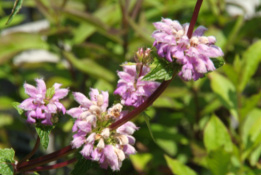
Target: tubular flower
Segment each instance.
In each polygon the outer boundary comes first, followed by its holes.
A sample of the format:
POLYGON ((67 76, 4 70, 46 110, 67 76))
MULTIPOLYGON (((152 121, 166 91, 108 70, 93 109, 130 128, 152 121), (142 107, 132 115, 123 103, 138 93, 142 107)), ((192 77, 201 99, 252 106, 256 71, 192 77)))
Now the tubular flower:
POLYGON ((48 89, 46 89, 46 85, 43 79, 36 79, 37 86, 36 87, 26 83, 24 83, 25 93, 29 95, 30 97, 22 102, 19 106, 19 107, 25 111, 26 111, 25 115, 27 116, 27 122, 30 123, 36 123, 36 121, 41 121, 42 124, 47 125, 52 125, 52 117, 57 113, 61 111, 64 115, 66 112, 66 110, 64 106, 58 101, 66 96, 67 96, 69 90, 67 89, 60 89, 61 84, 55 83, 52 88, 48 89))
POLYGON ((77 92, 74 93, 74 98, 80 105, 79 107, 68 110, 67 113, 76 119, 72 131, 74 132, 73 139, 71 144, 73 148, 79 148, 82 155, 87 159, 99 162, 100 166, 106 169, 109 167, 114 171, 119 170, 122 164, 122 162, 128 155, 137 153, 135 149, 132 145, 135 143, 135 138, 131 135, 138 129, 134 123, 128 122, 121 126, 116 130, 111 131, 108 127, 113 122, 120 118, 122 110, 122 105, 118 103, 107 109, 108 105, 108 92, 103 92, 99 93, 99 91, 95 89, 91 89, 90 96, 91 98, 89 99, 81 93, 77 92))
POLYGON ((155 40, 153 45, 157 48, 158 55, 165 58, 170 62, 175 61, 183 66, 179 74, 180 77, 185 80, 189 80, 193 79, 196 80, 204 76, 205 73, 215 70, 215 66, 209 57, 213 58, 223 56, 222 50, 218 47, 214 45, 216 41, 215 37, 211 36, 202 36, 207 29, 203 26, 199 26, 194 32, 191 38, 187 38, 188 27, 189 29, 189 22, 182 25, 176 20, 166 19, 162 18, 162 21, 154 23, 155 28, 158 29, 151 35, 155 40))
POLYGON ((142 79, 150 70, 151 69, 147 66, 143 65, 141 74, 138 76, 136 65, 123 65, 123 71, 118 71, 118 75, 120 78, 118 82, 117 88, 114 92, 114 94, 117 94, 121 96, 121 102, 123 105, 130 106, 138 107, 141 104, 151 95, 160 84, 160 83, 152 81, 142 81, 142 79))

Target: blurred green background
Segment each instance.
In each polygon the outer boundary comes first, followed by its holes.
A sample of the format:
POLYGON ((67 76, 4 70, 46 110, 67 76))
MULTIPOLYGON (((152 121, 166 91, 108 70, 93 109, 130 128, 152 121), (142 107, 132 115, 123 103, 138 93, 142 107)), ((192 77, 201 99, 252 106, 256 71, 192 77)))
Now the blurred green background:
MULTIPOLYGON (((260 0, 231 1, 219 0, 205 0, 200 11, 196 26, 202 25, 208 28, 206 35, 214 35, 217 39, 217 46, 221 47, 224 52, 225 66, 197 81, 185 82, 177 77, 165 91, 146 112, 149 116, 152 138, 145 120, 141 115, 134 120, 140 128, 135 134, 137 154, 124 161, 120 172, 115 173, 108 170, 103 170, 92 163, 87 173, 91 175, 102 174, 145 174, 154 175, 167 174, 188 175, 256 175, 261 174, 261 75, 261 32, 260 0)), ((0 0, 0 137, 0 148, 13 147, 16 152, 16 160, 20 159, 32 149, 36 136, 34 128, 21 118, 11 104, 16 101, 20 102, 26 98, 23 87, 24 82, 35 85, 34 78, 44 78, 50 88, 54 82, 62 83, 64 87, 69 87, 71 91, 79 91, 88 95, 90 87, 108 91, 110 95, 110 102, 113 103, 113 92, 117 84, 118 79, 116 71, 121 69, 120 64, 126 61, 130 61, 139 47, 152 47, 153 39, 151 35, 154 30, 153 22, 160 21, 162 17, 169 18, 185 23, 190 21, 196 1, 190 0, 53 0, 24 0, 23 6, 19 13, 15 16, 9 25, 5 25, 14 3, 9 0, 0 0)), ((61 117, 58 125, 50 136, 50 143, 47 150, 41 149, 36 153, 36 157, 52 152, 69 144, 72 137, 71 128, 73 123, 69 116, 61 117)), ((53 175, 69 174, 74 166, 70 166, 48 172, 40 172, 40 174, 53 175)), ((68 108, 77 106, 71 94, 61 102, 68 108)))

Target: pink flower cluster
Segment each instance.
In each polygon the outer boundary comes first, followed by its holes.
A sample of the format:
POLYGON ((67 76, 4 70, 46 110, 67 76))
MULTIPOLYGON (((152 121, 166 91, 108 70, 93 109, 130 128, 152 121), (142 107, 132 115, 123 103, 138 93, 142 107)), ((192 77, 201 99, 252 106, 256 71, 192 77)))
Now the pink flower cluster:
POLYGON ((206 28, 201 26, 196 29, 190 39, 187 35, 189 25, 188 23, 181 25, 178 21, 169 19, 165 19, 163 18, 161 22, 154 23, 155 28, 157 29, 152 35, 153 38, 155 38, 154 46, 157 48, 159 56, 166 58, 167 61, 171 62, 174 60, 178 63, 182 65, 182 68, 178 75, 185 80, 189 80, 193 79, 196 80, 203 76, 206 72, 215 70, 215 67, 213 63, 210 58, 218 57, 223 55, 222 50, 218 47, 214 45, 216 41, 215 37, 211 36, 202 36, 206 30, 206 28))
POLYGON ((66 96, 67 96, 69 90, 67 89, 60 89, 61 85, 62 84, 55 83, 53 86, 54 92, 49 98, 47 95, 47 91, 45 82, 41 79, 36 79, 37 84, 37 88, 31 85, 26 83, 24 84, 25 92, 25 93, 29 95, 30 97, 22 102, 19 106, 19 107, 25 111, 26 111, 25 115, 27 116, 27 122, 30 123, 35 123, 40 120, 42 124, 47 125, 51 125, 53 124, 51 118, 52 120, 53 115, 60 111, 64 114, 66 113, 66 110, 62 103, 58 101, 66 96))
POLYGON ((132 146, 135 142, 135 138, 131 135, 138 129, 133 122, 128 122, 121 126, 115 131, 111 131, 108 127, 112 122, 116 120, 121 116, 122 106, 121 104, 117 104, 113 106, 107 110, 108 104, 108 92, 103 92, 99 93, 98 89, 91 89, 90 95, 90 99, 81 93, 77 92, 74 93, 74 98, 80 105, 79 107, 73 108, 67 111, 67 113, 76 119, 75 123, 72 130, 75 134, 73 136, 72 147, 81 149, 80 153, 87 159, 99 162, 100 166, 107 169, 109 165, 113 171, 119 170, 122 164, 122 162, 128 155, 136 153, 136 149, 132 146))
POLYGON ((120 78, 118 82, 117 89, 113 93, 121 96, 121 102, 123 105, 130 106, 138 107, 141 104, 151 95, 160 84, 160 83, 152 81, 142 81, 142 79, 150 70, 151 69, 147 66, 143 65, 140 76, 138 74, 136 65, 123 65, 123 71, 118 71, 118 75, 120 78))

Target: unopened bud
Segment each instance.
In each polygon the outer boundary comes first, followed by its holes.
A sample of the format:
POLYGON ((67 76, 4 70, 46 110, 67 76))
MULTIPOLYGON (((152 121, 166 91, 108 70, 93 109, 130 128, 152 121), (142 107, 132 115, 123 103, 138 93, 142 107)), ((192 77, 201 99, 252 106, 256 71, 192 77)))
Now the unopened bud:
POLYGON ((91 112, 98 115, 101 114, 101 108, 95 105, 91 105, 89 109, 90 111, 91 112))
POLYGON ((102 137, 106 139, 109 138, 110 134, 110 129, 108 128, 106 128, 102 130, 101 135, 102 137))
POLYGON ((105 145, 103 138, 101 138, 98 143, 97 146, 97 148, 102 149, 106 146, 105 145))
POLYGON ((136 53, 136 57, 134 58, 138 59, 134 61, 138 62, 142 62, 144 56, 144 52, 143 48, 139 48, 137 52, 136 53))
POLYGON ((51 119, 51 122, 54 124, 58 122, 59 121, 59 117, 57 115, 53 115, 51 119))
POLYGON ((98 106, 102 106, 104 102, 103 95, 99 94, 97 97, 97 104, 98 106))

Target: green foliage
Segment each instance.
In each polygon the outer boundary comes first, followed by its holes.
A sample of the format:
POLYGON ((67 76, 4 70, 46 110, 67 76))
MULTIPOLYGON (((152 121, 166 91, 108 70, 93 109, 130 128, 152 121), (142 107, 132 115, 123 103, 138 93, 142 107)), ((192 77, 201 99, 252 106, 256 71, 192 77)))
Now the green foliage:
POLYGON ((196 172, 191 169, 187 166, 183 164, 177 160, 173 159, 166 155, 164 155, 164 157, 167 162, 168 167, 170 168, 173 174, 180 175, 196 175, 196 172))
POLYGON ((216 150, 221 147, 224 147, 224 150, 228 151, 232 151, 233 147, 231 140, 231 139, 226 128, 222 122, 216 116, 212 116, 208 123, 207 123, 206 127, 204 131, 204 145, 205 145, 208 152, 215 150, 216 150))
MULTIPOLYGON (((179 70, 164 59, 158 57, 152 45, 153 41, 151 34, 155 29, 152 23, 159 21, 162 17, 180 21, 182 24, 190 21, 194 7, 196 1, 186 0, 179 1, 167 0, 139 1, 102 1, 92 0, 56 1, 44 0, 24 1, 22 11, 15 15, 23 2, 17 0, 15 6, 13 1, 0 1, 0 27, 1 31, 0 54, 0 148, 15 145, 17 159, 21 160, 34 140, 28 140, 31 130, 24 118, 18 117, 21 115, 25 117, 23 112, 18 106, 21 101, 28 97, 24 92, 23 83, 33 84, 35 78, 44 78, 48 87, 57 82, 75 92, 81 92, 87 96, 90 88, 98 88, 110 93, 110 105, 115 100, 113 93, 118 81, 116 71, 121 69, 120 65, 125 61, 130 62, 139 47, 150 47, 154 58, 150 73, 143 79, 161 81, 170 80, 175 70, 179 70), (54 56, 33 55, 33 51, 38 49, 46 51, 54 56), (48 27, 43 27, 35 22, 43 19, 48 22, 48 27), (4 12, 15 7, 10 17, 4 12), (27 26, 28 20, 38 27, 27 26), (18 62, 20 56, 24 56, 23 60, 18 62), (15 25, 12 31, 8 28, 15 25), (18 112, 11 108, 12 104, 18 112), (10 24, 5 25, 9 18, 10 24)), ((211 59, 217 69, 196 82, 184 82, 176 75, 171 84, 146 112, 150 117, 136 117, 135 122, 141 128, 135 133, 137 154, 124 161, 121 170, 118 174, 144 174, 155 175, 172 172, 177 174, 224 175, 260 175, 261 138, 260 121, 261 93, 260 51, 261 45, 260 16, 246 18, 242 15, 237 17, 228 15, 226 1, 211 0, 203 2, 196 25, 207 26, 206 36, 214 35, 217 40, 216 45, 222 48, 225 57, 211 59), (165 157, 164 153, 175 158, 165 157)), ((60 118, 53 133, 55 137, 54 144, 57 150, 71 143, 72 137, 71 129, 74 122, 66 116, 60 118)), ((108 174, 108 170, 101 169, 98 164, 80 158, 71 174, 89 174, 93 175, 108 174)), ((41 139, 42 147, 47 148, 51 129, 38 126, 36 130, 41 139)), ((61 102, 69 109, 78 105, 71 94, 61 102)), ((68 170, 75 166, 69 164, 68 168, 55 169, 53 174, 61 175, 68 174, 68 170)), ((50 98, 54 91, 50 87, 46 95, 50 98)), ((0 167, 8 165, 0 163, 0 167)), ((41 149, 37 153, 42 154, 41 149)))
POLYGON ((53 87, 49 88, 46 90, 46 99, 51 99, 55 93, 55 88, 53 87))
POLYGON ((71 173, 71 175, 85 175, 90 167, 91 162, 89 161, 91 160, 88 160, 81 156, 79 156, 78 160, 71 173))
POLYGON ((37 133, 40 138, 40 142, 42 146, 46 149, 47 149, 49 142, 49 135, 51 131, 54 127, 52 126, 41 126, 43 125, 39 126, 37 125, 35 128, 37 133))
POLYGON ((13 165, 15 162, 14 158, 15 154, 14 150, 13 149, 9 149, 5 148, 6 149, 0 149, 0 174, 5 175, 12 175, 14 174, 14 170, 13 165))
POLYGON ((165 60, 161 58, 155 57, 154 60, 153 64, 155 65, 155 68, 142 78, 144 79, 142 80, 151 81, 166 81, 171 79, 173 75, 174 69, 174 64, 166 61, 165 60))

